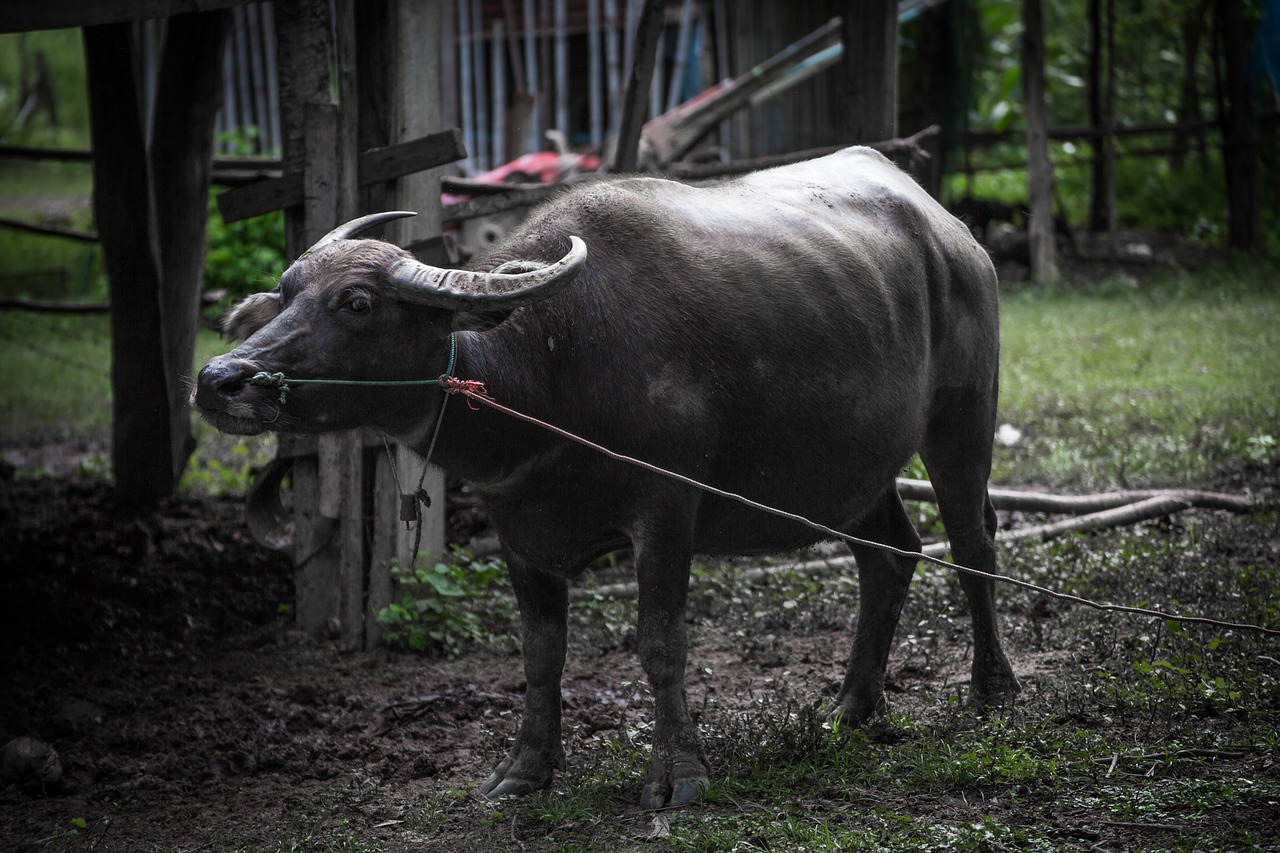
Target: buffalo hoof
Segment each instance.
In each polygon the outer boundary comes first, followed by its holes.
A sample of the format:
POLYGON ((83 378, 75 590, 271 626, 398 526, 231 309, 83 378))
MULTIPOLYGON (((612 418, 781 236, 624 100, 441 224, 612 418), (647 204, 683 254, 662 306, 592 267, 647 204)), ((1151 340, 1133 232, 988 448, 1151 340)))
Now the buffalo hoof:
POLYGON ((549 785, 549 781, 543 782, 532 780, 513 778, 502 778, 493 773, 481 786, 480 793, 489 800, 495 800, 505 797, 521 797, 526 796, 549 785))
POLYGON ((974 710, 1006 708, 1012 706, 1021 690, 1021 686, 1007 661, 1001 656, 1000 660, 994 665, 981 672, 975 671, 971 680, 968 706, 974 710))
POLYGON ((837 697, 835 705, 829 715, 829 719, 843 725, 853 727, 865 725, 878 715, 882 715, 887 712, 887 705, 882 692, 872 696, 863 695, 859 696, 842 693, 837 697))
POLYGON ((697 800, 709 784, 708 774, 704 765, 696 759, 684 759, 665 763, 655 759, 641 795, 641 808, 645 810, 655 810, 685 806, 697 800))
POLYGON ((530 757, 536 753, 513 750, 512 754, 502 761, 480 787, 481 795, 492 800, 507 796, 524 796, 550 786, 555 768, 564 769, 563 758, 558 755, 549 760, 544 757, 530 757))

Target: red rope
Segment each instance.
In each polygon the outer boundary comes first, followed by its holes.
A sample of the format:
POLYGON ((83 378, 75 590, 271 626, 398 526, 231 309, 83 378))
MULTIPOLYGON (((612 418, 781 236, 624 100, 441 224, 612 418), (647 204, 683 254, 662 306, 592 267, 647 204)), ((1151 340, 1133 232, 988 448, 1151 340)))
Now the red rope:
POLYGON ((483 402, 493 403, 483 382, 478 380, 464 380, 443 374, 439 379, 442 388, 449 394, 460 394, 466 397, 469 408, 479 412, 479 407, 472 401, 479 400, 483 402))

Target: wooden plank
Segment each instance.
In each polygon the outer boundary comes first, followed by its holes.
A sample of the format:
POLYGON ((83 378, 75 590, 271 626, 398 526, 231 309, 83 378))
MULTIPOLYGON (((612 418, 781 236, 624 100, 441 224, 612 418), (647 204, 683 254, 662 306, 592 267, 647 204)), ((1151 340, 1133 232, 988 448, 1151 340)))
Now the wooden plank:
POLYGON ((341 519, 339 523, 340 553, 337 579, 338 599, 339 645, 343 651, 354 651, 363 648, 365 635, 364 614, 364 597, 366 566, 364 531, 365 503, 365 453, 358 430, 340 433, 341 519))
MULTIPOLYGON (((445 507, 445 475, 442 469, 434 465, 427 465, 423 459, 414 452, 404 447, 395 447, 397 463, 403 487, 407 492, 415 490, 426 466, 427 470, 423 485, 431 500, 431 507, 424 510, 423 528, 418 552, 427 560, 433 563, 444 554, 446 542, 445 507)), ((397 552, 403 560, 409 557, 417 533, 400 525, 397 531, 397 552)), ((414 554, 411 559, 416 560, 418 555, 414 554)))
POLYGON ((402 247, 420 261, 431 266, 444 267, 456 266, 460 260, 459 248, 453 234, 449 234, 423 240, 415 241, 402 247))
MULTIPOLYGON (((460 129, 455 128, 365 152, 359 158, 359 183, 362 187, 398 178, 416 172, 440 167, 467 157, 460 129)), ((281 177, 251 183, 220 194, 217 198, 219 210, 225 222, 232 222, 301 204, 305 194, 302 175, 289 174, 281 177)))
POLYGON ((303 214, 309 244, 337 225, 338 216, 339 169, 338 158, 338 107, 328 103, 309 103, 304 105, 303 116, 306 144, 306 159, 303 171, 303 214))
POLYGON ((322 433, 318 440, 318 449, 319 471, 317 485, 317 511, 320 516, 333 520, 340 519, 342 512, 342 433, 322 433))
POLYGON ((112 455, 116 499, 122 503, 149 502, 172 494, 175 479, 172 462, 169 397, 163 348, 164 327, 159 305, 163 275, 153 251, 155 233, 148 227, 153 213, 145 136, 135 110, 135 79, 127 48, 131 34, 126 24, 86 28, 84 42, 89 95, 91 137, 101 156, 94 162, 94 211, 103 243, 103 265, 109 280, 110 300, 114 307, 111 317, 111 373, 113 390, 112 455))
POLYGON ((225 223, 231 223, 276 210, 286 209, 301 204, 304 194, 302 174, 292 174, 280 177, 257 181, 222 193, 217 196, 218 209, 225 223))
MULTIPOLYGON (((364 647, 364 593, 366 584, 367 560, 364 526, 366 511, 366 476, 365 453, 359 430, 341 432, 339 441, 340 517, 340 551, 337 580, 339 600, 339 647, 346 652, 364 647)), ((357 212, 359 153, 356 21, 353 0, 332 0, 339 107, 335 108, 334 131, 333 221, 331 227, 354 218, 357 212)))
POLYGON ((257 0, 96 0, 89 2, 82 0, 5 0, 0 6, 0 33, 23 32, 48 29, 59 29, 164 18, 184 13, 208 11, 244 5, 257 0))
POLYGON ((338 616, 337 589, 333 576, 333 566, 337 558, 335 535, 337 526, 333 520, 318 514, 316 498, 319 492, 318 459, 314 456, 304 456, 295 460, 291 476, 293 495, 295 546, 293 557, 295 568, 295 618, 299 628, 310 635, 327 634, 338 616))
POLYGON ((399 538, 398 528, 405 526, 399 521, 399 493, 388 455, 383 451, 377 453, 374 466, 373 511, 373 534, 369 558, 367 603, 365 609, 365 648, 372 648, 382 640, 382 631, 376 617, 379 611, 388 606, 393 598, 393 585, 390 573, 390 563, 393 558, 406 559, 397 549, 399 538))
POLYGON ((45 236, 57 237, 87 243, 98 243, 99 235, 94 232, 82 231, 54 226, 40 225, 3 217, 0 220, 0 228, 7 228, 45 236))
POLYGON ((842 21, 841 39, 845 49, 840 63, 833 72, 838 82, 834 97, 838 105, 835 114, 843 118, 843 138, 850 144, 895 138, 897 134, 898 70, 898 0, 861 0, 850 2, 838 3, 842 21))
POLYGON ((379 182, 391 180, 415 173, 440 167, 467 158, 467 151, 463 143, 462 132, 458 127, 363 152, 360 156, 360 185, 364 186, 379 182))
POLYGON ((444 223, 457 222, 489 215, 495 213, 535 204, 553 196, 568 185, 560 184, 537 189, 523 190, 495 195, 490 195, 444 206, 441 218, 444 223))

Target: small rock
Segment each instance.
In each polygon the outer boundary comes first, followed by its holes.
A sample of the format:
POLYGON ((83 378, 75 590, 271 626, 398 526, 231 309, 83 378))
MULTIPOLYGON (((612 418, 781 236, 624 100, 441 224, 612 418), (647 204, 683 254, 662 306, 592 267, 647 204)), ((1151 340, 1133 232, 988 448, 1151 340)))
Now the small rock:
POLYGON ((0 782, 17 784, 21 786, 56 783, 62 776, 62 767, 59 757, 51 745, 32 737, 18 737, 6 744, 0 752, 0 782))

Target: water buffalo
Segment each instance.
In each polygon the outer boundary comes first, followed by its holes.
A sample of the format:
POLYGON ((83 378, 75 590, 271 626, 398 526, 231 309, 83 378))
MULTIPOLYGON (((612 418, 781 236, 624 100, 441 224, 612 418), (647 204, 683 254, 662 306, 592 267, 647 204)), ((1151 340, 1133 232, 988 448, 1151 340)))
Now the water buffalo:
MULTIPOLYGON (((249 297, 228 321, 244 342, 202 369, 192 401, 208 421, 227 432, 338 430, 372 424, 422 453, 441 419, 433 460, 471 483, 482 496, 502 544, 521 612, 526 695, 524 716, 512 748, 480 789, 491 798, 545 788, 565 761, 561 741, 561 678, 566 650, 568 583, 600 554, 632 548, 639 590, 637 646, 656 701, 652 761, 640 800, 646 809, 688 803, 707 782, 707 767, 685 702, 685 610, 691 554, 744 554, 802 547, 818 537, 806 528, 619 462, 492 410, 449 405, 436 386, 360 386, 296 384, 283 402, 277 390, 251 381, 261 370, 299 378, 394 380, 436 378, 446 369, 454 336, 457 377, 483 381, 493 398, 611 448, 856 535, 914 551, 920 541, 895 491, 895 475, 917 450, 931 474, 955 556, 962 564, 993 572, 996 519, 987 494, 997 397, 998 295, 993 267, 968 230, 887 160, 868 148, 849 150, 701 188, 655 177, 621 177, 582 184, 541 207, 488 260, 459 271, 424 266, 390 243, 352 237, 361 228, 399 213, 369 216, 334 231, 290 266, 274 291, 249 297)), ((858 724, 882 709, 887 656, 916 561, 856 546, 861 601, 847 671, 832 712, 858 724)), ((991 583, 962 574, 975 632, 970 701, 979 706, 1009 699, 1019 687, 999 642, 991 583)))

